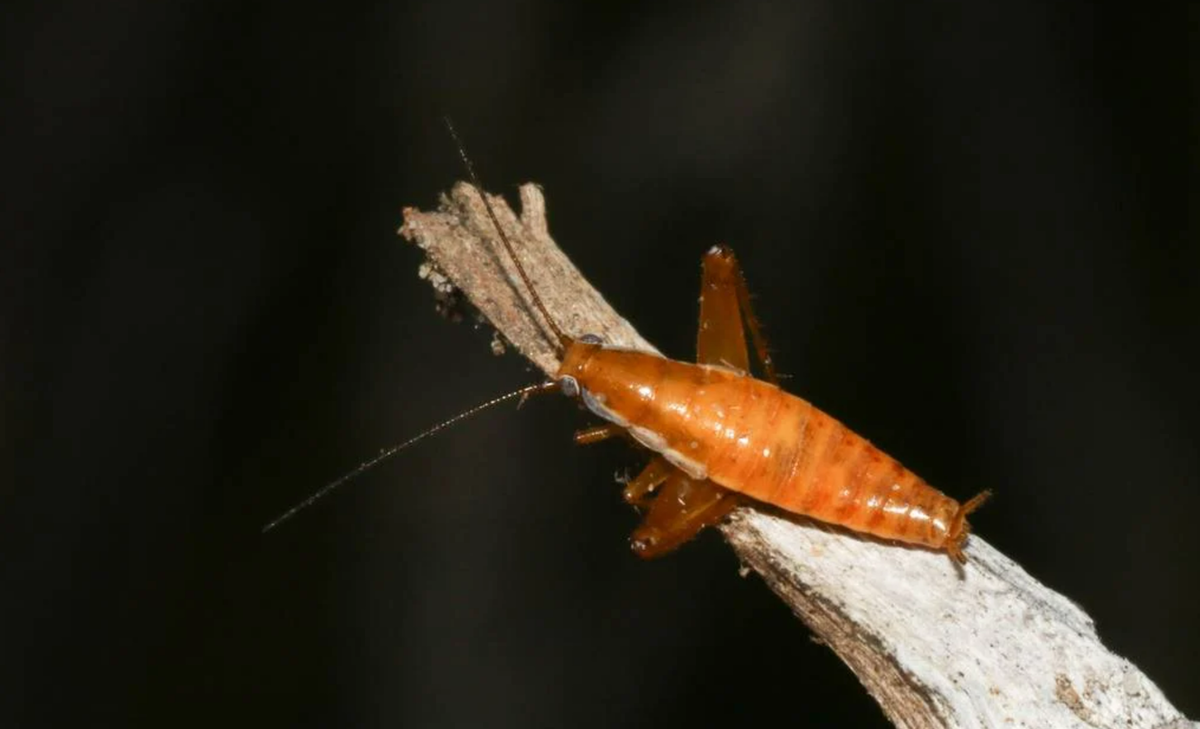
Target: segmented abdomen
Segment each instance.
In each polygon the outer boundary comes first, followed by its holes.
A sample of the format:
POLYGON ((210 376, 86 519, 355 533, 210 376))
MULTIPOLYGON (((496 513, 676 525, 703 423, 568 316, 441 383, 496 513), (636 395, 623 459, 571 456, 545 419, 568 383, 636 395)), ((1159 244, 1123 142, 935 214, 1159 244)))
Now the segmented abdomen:
POLYGON ((937 548, 945 547, 952 518, 960 505, 932 487, 876 447, 806 401, 767 383, 724 368, 678 362, 632 352, 599 350, 575 372, 591 401, 588 406, 604 417, 625 426, 634 437, 695 477, 706 477, 723 486, 789 511, 885 538, 937 548))
POLYGON ((719 464, 713 477, 729 479, 730 487, 789 511, 877 536, 939 548, 944 545, 958 503, 932 487, 856 433, 802 399, 777 390, 777 397, 782 398, 774 426, 761 435, 763 444, 758 465, 734 455, 724 469, 719 464), (761 456, 769 448, 771 458, 761 456))

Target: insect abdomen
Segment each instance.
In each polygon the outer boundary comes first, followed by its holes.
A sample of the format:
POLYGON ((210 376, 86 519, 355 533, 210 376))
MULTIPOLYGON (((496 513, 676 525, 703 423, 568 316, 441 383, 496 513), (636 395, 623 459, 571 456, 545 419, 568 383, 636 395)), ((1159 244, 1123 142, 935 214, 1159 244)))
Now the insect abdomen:
POLYGON ((959 503, 933 488, 876 447, 806 401, 772 385, 726 369, 667 360, 643 353, 596 349, 581 367, 569 367, 589 394, 589 406, 601 416, 627 427, 633 436, 693 476, 706 477, 724 487, 792 512, 880 537, 937 548, 947 548, 959 503))
MULTIPOLYGON (((898 462, 840 423, 802 400, 811 413, 794 441, 802 454, 793 472, 774 486, 771 502, 784 509, 881 537, 938 548, 944 545, 952 518, 958 508, 957 502, 930 486, 898 462)), ((798 399, 781 392, 783 397, 798 399)))
MULTIPOLYGON (((763 382, 742 377, 748 392, 735 409, 726 407, 727 427, 734 429, 734 437, 719 438, 707 461, 709 477, 721 485, 791 512, 877 536, 937 548, 943 547, 958 503, 933 488, 852 430, 804 400, 763 382), (728 418, 730 409, 741 417, 728 418)), ((732 390, 742 389, 732 382, 732 390)))

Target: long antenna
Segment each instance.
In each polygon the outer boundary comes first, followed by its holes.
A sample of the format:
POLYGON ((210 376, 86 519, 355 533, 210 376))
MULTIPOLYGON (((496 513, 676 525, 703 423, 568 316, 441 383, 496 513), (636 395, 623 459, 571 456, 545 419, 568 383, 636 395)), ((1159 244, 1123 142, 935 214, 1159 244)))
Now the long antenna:
POLYGON ((560 358, 572 341, 559 327, 543 303, 515 252, 514 248, 501 226, 497 216, 489 202, 485 191, 466 152, 463 144, 448 116, 444 116, 443 120, 456 146, 458 153, 477 192, 480 196, 487 211, 506 250, 531 296, 533 302, 557 338, 557 347, 560 358))
POLYGON ((364 462, 351 471, 326 485, 276 518, 265 525, 261 532, 265 534, 321 499, 340 486, 378 465, 410 446, 440 431, 491 407, 518 397, 524 398, 530 395, 543 393, 558 389, 558 382, 549 381, 528 386, 493 399, 473 407, 430 428, 408 440, 384 450, 374 457, 364 462))

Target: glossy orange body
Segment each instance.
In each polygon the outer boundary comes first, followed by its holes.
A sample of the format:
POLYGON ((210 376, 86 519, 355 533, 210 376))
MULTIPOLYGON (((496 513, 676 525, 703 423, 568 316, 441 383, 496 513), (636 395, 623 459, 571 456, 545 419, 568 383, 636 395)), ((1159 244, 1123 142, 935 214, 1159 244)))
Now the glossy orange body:
POLYGON ((556 378, 574 378, 586 406, 599 416, 628 430, 630 435, 694 479, 708 479, 721 486, 785 510, 872 535, 946 551, 961 561, 960 545, 966 536, 965 515, 975 504, 965 507, 932 487, 886 454, 810 403, 771 384, 729 368, 680 362, 643 353, 572 341, 556 378))

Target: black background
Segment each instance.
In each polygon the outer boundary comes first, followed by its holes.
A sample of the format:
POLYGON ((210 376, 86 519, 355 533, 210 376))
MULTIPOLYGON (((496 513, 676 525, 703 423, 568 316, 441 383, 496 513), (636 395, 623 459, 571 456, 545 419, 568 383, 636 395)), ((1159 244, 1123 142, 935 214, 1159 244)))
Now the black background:
POLYGON ((554 236, 613 303, 668 354, 692 356, 700 253, 721 240, 738 250, 790 388, 836 415, 953 496, 993 487, 999 496, 974 521, 983 536, 1090 612, 1107 644, 1140 666, 1187 715, 1198 716, 1198 398, 1197 14, 1179 10, 1121 13, 1007 3, 1000 10, 937 5, 612 4, 601 10, 535 0, 503 7, 478 2, 397 4, 71 2, 9 11, 3 40, 3 290, 0 294, 0 607, 3 618, 0 724, 403 726, 703 726, 733 719, 806 725, 885 723, 850 673, 755 579, 739 579, 733 554, 711 534, 661 562, 639 563, 625 545, 634 521, 611 476, 643 460, 621 443, 575 449, 569 433, 589 421, 560 399, 494 411, 416 448, 264 539, 258 530, 268 518, 374 452, 488 397, 537 379, 517 357, 489 354, 489 331, 441 321, 416 270, 421 255, 395 237, 402 205, 430 206, 463 173, 438 118, 452 115, 491 188, 509 192, 526 179, 545 185, 554 236))

